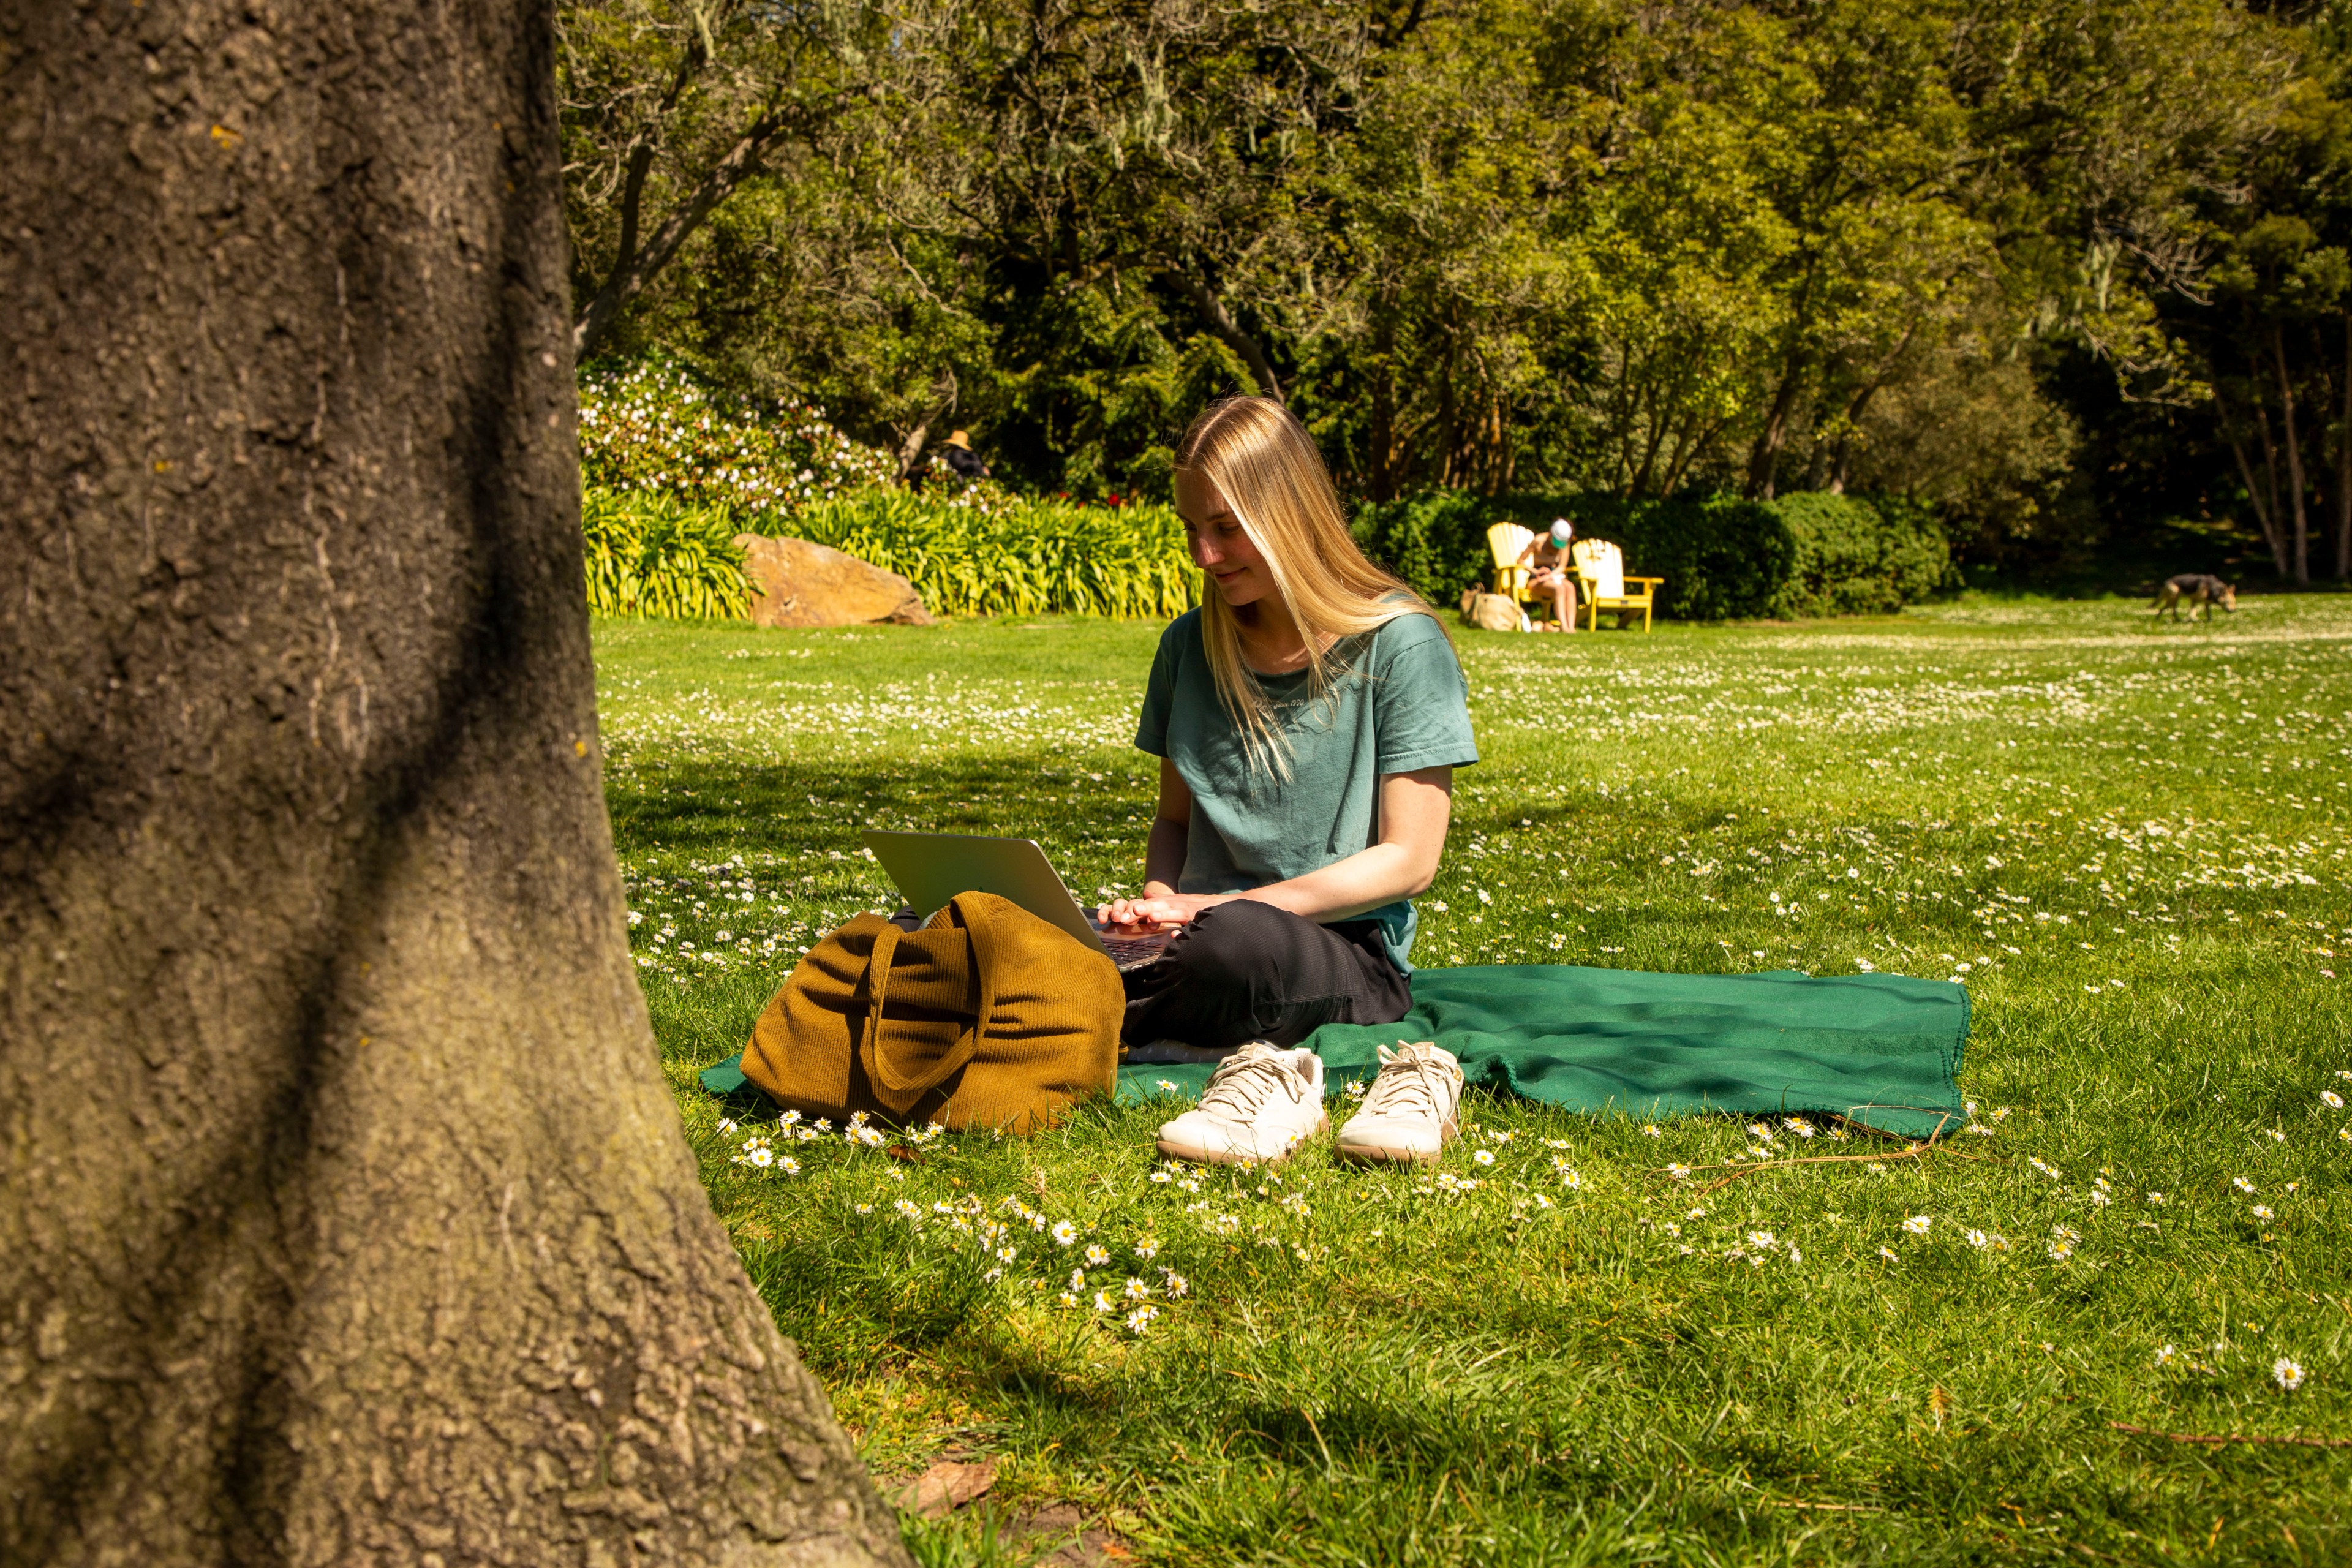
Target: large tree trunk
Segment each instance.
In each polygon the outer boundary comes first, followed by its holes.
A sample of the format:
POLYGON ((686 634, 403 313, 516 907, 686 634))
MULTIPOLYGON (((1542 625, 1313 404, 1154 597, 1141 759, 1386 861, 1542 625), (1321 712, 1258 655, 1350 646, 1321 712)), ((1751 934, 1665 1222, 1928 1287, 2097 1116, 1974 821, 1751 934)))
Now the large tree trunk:
POLYGON ((2337 438, 2336 532, 2335 550, 2336 576, 2340 580, 2352 580, 2352 312, 2344 317, 2346 356, 2340 421, 2337 438))
POLYGON ((630 961, 601 784, 583 596, 548 9, 543 0, 322 0, 289 10, 209 0, 14 5, 0 65, 11 165, 0 198, 0 1563, 897 1563, 904 1552, 824 1398, 756 1298, 709 1209, 661 1080, 630 961))
POLYGON ((2242 444, 2233 434, 2227 434, 2227 439, 2248 489, 2250 501, 2273 557, 2275 569, 2283 581, 2286 574, 2284 540, 2264 503, 2262 489, 2249 465, 2242 444))
POLYGON ((1396 353, 1395 304, 1391 293, 1384 289, 1374 299, 1372 346, 1367 371, 1370 382, 1370 454, 1371 468, 1370 478, 1370 499, 1379 503, 1393 499, 1397 491, 1402 453, 1397 436, 1395 356, 1396 353))
POLYGON ((2291 565, 2294 581, 2299 584, 2308 584, 2308 520, 2305 503, 2306 484, 2300 455, 2299 438, 2291 383, 2288 374, 2281 329, 2273 322, 2272 332, 2273 364, 2282 402, 2282 416, 2292 501, 2292 546, 2291 565))
POLYGON ((1802 364, 1792 353, 1778 387, 1765 422, 1750 448, 1746 492, 1750 499, 1770 500, 1776 497, 1777 466, 1788 423, 1801 381, 1802 364))
MULTIPOLYGON (((2283 583, 2290 575, 2279 477, 2280 460, 2257 379, 2250 378, 2256 427, 2264 461, 2263 478, 2267 495, 2266 531, 2271 544, 2276 574, 2283 583)), ((2260 367, 2257 363, 2252 369, 2252 378, 2259 378, 2260 367)))
MULTIPOLYGON (((2246 455, 2245 443, 2232 419, 2231 409, 2217 376, 2212 390, 2219 424, 2247 489, 2250 502, 2282 582, 2287 574, 2284 538, 2275 520, 2276 486, 2274 482, 2275 464, 2270 447, 2266 419, 2260 426, 2265 460, 2264 477, 2273 480, 2268 487, 2269 500, 2266 504, 2264 484, 2258 479, 2246 455)), ((2259 387, 2255 413, 2260 416, 2259 387)))

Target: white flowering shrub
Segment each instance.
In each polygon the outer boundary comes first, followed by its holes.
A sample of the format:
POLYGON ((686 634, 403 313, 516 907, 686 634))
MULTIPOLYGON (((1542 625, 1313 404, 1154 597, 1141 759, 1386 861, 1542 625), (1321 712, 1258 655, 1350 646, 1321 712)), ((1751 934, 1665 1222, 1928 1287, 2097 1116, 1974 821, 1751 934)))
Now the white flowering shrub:
POLYGON ((887 454, 850 439, 827 423, 823 409, 794 403, 768 415, 750 401, 709 390, 677 362, 656 356, 619 370, 591 370, 580 377, 580 437, 583 479, 591 490, 657 493, 697 507, 721 506, 740 514, 796 509, 815 500, 895 481, 897 466, 887 454))

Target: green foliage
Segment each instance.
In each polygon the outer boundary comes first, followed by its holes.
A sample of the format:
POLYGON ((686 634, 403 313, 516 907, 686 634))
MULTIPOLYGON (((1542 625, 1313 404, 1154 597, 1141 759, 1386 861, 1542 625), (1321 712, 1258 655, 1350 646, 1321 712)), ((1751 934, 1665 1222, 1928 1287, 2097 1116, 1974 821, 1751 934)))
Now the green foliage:
POLYGON ((1363 509, 1354 527, 1360 543, 1434 604, 1452 605, 1465 587, 1491 581, 1492 564, 1485 531, 1496 521, 1512 521, 1539 531, 1557 516, 1570 517, 1581 538, 1607 539, 1621 545, 1630 573, 1664 578, 1659 603, 1664 615, 1688 620, 1811 616, 1888 611, 1918 601, 1943 584, 1949 572, 1949 549, 1927 509, 1901 500, 1875 505, 1852 497, 1804 491, 1763 502, 1726 497, 1637 501, 1594 494, 1482 496, 1449 490, 1363 509))
POLYGON ((1874 504, 1853 497, 1801 491, 1762 505, 1779 518, 1795 545, 1795 562, 1773 600, 1772 614, 1784 617, 1887 613, 1921 599, 1942 585, 1949 571, 1949 552, 1941 531, 1925 508, 1897 500, 1874 504))
POLYGON ((677 618, 741 619, 749 616, 749 590, 741 571, 743 552, 731 542, 740 530, 725 506, 691 506, 670 495, 648 492, 619 493, 592 489, 584 493, 582 510, 588 601, 592 609, 606 615, 677 618))
POLYGON ((1351 525, 1351 532, 1369 556, 1399 576, 1432 605, 1447 607, 1456 602, 1464 588, 1490 580, 1490 561, 1484 531, 1496 521, 1517 520, 1518 514, 1494 499, 1457 490, 1429 492, 1362 507, 1351 525))
POLYGON ((866 491, 761 520, 758 530, 825 544, 908 577, 934 614, 969 616, 1059 613, 1121 618, 1168 618, 1198 603, 1199 575, 1187 552, 1181 524, 1171 508, 1144 502, 1110 508, 1030 499, 1009 501, 989 510, 896 489, 866 491))
MULTIPOLYGON (((566 0, 562 87, 577 303, 610 300, 614 268, 669 216, 688 225, 610 339, 617 353, 666 345, 737 387, 823 405, 859 439, 893 452, 961 425, 1018 482, 1087 495, 1156 490, 1171 436, 1208 395, 1276 388, 1312 426, 1349 490, 1382 499, 1437 488, 1674 495, 1832 489, 1914 495, 1997 530, 2034 525, 2044 475, 2072 449, 2034 373, 2057 343, 2086 345, 2140 390, 2188 397, 2183 343, 2151 300, 2221 299, 2189 287, 2238 189, 2231 160, 2268 145, 2278 191, 2321 191, 2344 138, 2325 91, 2280 95, 2305 29, 2218 0, 2125 0, 2080 16, 2056 1, 1829 0, 1800 6, 1483 0, 1366 13, 1310 0, 1206 8, 1163 0, 1034 13, 994 0, 760 11, 665 0, 566 0), (751 137, 758 172, 714 188, 711 173, 751 137), (2005 438, 1937 439, 1957 407, 2005 438)), ((2333 300, 2334 270, 2299 289, 2305 311, 2333 300)))

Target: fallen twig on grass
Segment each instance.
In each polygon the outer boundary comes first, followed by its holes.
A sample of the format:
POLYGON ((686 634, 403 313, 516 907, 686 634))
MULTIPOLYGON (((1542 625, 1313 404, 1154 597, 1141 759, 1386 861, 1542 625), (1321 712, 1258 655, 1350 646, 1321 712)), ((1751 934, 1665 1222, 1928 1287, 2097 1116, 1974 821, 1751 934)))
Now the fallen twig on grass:
POLYGON ((1804 1501, 1796 1500, 1766 1499, 1768 1505, 1815 1511, 1843 1511, 1859 1513, 1881 1513, 1886 1510, 1880 1505, 1844 1504, 1804 1501))
POLYGON ((1699 1188, 1701 1196, 1756 1171, 1825 1163, 1864 1163, 1921 1158, 1932 1152, 1974 1163, 2004 1163, 1993 1157, 1964 1155, 1942 1144, 1924 1142, 1912 1144, 1900 1152, 1801 1157, 1749 1163, 1728 1163, 1694 1167, 1694 1171, 1729 1169, 1733 1173, 1699 1188))
POLYGON ((2352 1448, 2352 1438, 2325 1438, 2289 1435, 2216 1434, 2177 1433, 2110 1420, 2110 1427, 2126 1433, 2160 1437, 2176 1442, 2220 1446, 2234 1443, 2292 1445, 2331 1449, 2352 1448))

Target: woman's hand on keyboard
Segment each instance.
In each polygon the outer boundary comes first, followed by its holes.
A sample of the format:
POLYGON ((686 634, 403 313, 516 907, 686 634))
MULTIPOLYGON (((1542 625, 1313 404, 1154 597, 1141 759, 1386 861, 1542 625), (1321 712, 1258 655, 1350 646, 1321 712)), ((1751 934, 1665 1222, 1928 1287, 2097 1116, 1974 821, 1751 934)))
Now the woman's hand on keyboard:
POLYGON ((1202 910, 1229 900, 1235 895, 1185 895, 1173 893, 1131 899, 1120 899, 1097 908, 1097 918, 1106 925, 1147 933, 1181 926, 1192 921, 1202 910))

